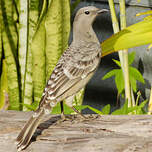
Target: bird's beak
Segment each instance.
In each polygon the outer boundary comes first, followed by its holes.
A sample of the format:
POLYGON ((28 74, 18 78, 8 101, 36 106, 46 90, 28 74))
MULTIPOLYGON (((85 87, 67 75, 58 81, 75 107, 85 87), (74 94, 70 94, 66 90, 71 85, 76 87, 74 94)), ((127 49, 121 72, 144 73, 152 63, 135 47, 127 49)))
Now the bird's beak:
POLYGON ((110 11, 107 9, 100 9, 102 10, 98 10, 97 13, 98 14, 104 13, 110 11))

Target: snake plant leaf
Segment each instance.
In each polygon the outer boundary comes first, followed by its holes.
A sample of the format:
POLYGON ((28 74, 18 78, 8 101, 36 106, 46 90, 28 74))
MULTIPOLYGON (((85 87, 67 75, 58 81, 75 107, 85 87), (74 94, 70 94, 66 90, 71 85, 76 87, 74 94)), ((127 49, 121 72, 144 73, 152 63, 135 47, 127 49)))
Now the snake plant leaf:
POLYGON ((25 77, 25 72, 26 64, 27 56, 28 40, 28 2, 26 1, 23 2, 22 0, 20 2, 20 9, 19 22, 20 20, 19 29, 19 52, 18 50, 19 54, 19 63, 20 67, 21 83, 21 88, 22 98, 23 96, 23 92, 25 77))
POLYGON ((45 74, 46 73, 45 68, 46 64, 45 59, 45 18, 44 18, 37 29, 37 30, 33 38, 32 45, 31 43, 32 60, 32 66, 33 72, 32 74, 33 80, 34 98, 34 105, 37 106, 41 98, 42 93, 46 83, 45 74))
POLYGON ((17 59, 17 41, 18 43, 17 34, 16 30, 17 31, 13 18, 13 1, 9 1, 1 0, 2 6, 3 25, 2 40, 3 44, 4 54, 6 60, 7 70, 8 87, 9 103, 10 104, 9 109, 15 110, 19 110, 20 108, 20 100, 19 85, 18 81, 19 83, 18 75, 19 71, 17 69, 17 64, 18 66, 17 59))
MULTIPOLYGON (((28 20, 29 24, 28 29, 29 33, 28 31, 28 46, 27 50, 28 48, 27 54, 25 74, 25 82, 23 90, 23 100, 22 100, 24 104, 22 104, 23 106, 23 111, 25 111, 29 110, 26 105, 31 105, 33 98, 33 89, 32 72, 32 52, 31 48, 32 40, 33 37, 35 32, 36 32, 36 28, 38 24, 39 12, 39 2, 41 1, 37 0, 31 0, 29 3, 29 13, 28 20)), ((44 7, 43 11, 45 10, 46 0, 44 0, 44 7)))
POLYGON ((5 60, 3 60, 2 67, 2 73, 0 83, 0 109, 4 109, 7 110, 7 107, 3 107, 9 103, 7 103, 8 101, 8 87, 7 72, 7 66, 5 60))
POLYGON ((145 20, 138 23, 132 25, 117 33, 113 35, 102 43, 101 45, 102 49, 102 57, 106 55, 110 54, 117 51, 126 49, 139 46, 141 45, 145 45, 151 43, 152 43, 152 20, 145 20))
POLYGON ((68 45, 68 40, 70 29, 70 7, 69 0, 51 0, 50 7, 49 5, 48 11, 46 17, 45 25, 46 31, 46 71, 47 79, 48 79, 54 68, 57 62, 61 55, 68 45))

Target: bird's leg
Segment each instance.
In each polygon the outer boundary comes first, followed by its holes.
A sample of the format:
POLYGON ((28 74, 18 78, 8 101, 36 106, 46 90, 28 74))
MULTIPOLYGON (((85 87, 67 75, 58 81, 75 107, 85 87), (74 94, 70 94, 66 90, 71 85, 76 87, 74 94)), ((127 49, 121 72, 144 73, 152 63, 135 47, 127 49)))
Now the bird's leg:
POLYGON ((60 102, 61 112, 61 118, 63 121, 67 119, 66 118, 64 114, 64 110, 63 101, 60 102))
POLYGON ((86 117, 79 111, 73 106, 71 108, 84 119, 86 119, 86 117))
POLYGON ((65 101, 68 106, 70 107, 78 114, 84 119, 86 119, 86 117, 80 112, 72 105, 73 101, 75 95, 68 97, 65 101))

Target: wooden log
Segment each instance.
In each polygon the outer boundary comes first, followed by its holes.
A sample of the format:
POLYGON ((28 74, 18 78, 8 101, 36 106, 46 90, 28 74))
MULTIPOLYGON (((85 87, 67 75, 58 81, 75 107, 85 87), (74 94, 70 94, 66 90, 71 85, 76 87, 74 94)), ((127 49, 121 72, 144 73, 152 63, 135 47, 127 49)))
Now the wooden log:
MULTIPOLYGON (((96 115, 85 115, 89 119, 82 121, 81 117, 77 115, 69 116, 70 118, 69 120, 62 122, 59 115, 49 115, 44 118, 44 120, 39 126, 30 145, 22 152, 152 152, 152 117, 149 115, 123 115, 119 116, 109 115, 100 116, 96 115)), ((16 146, 14 143, 15 139, 23 126, 33 112, 2 111, 0 111, 0 152, 17 152, 16 146)))

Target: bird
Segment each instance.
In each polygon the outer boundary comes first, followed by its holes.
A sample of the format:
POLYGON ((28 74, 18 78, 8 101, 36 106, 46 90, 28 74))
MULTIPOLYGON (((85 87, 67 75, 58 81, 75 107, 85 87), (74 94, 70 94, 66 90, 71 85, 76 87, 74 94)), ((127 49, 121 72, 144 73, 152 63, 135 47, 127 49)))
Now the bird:
POLYGON ((73 26, 73 40, 69 46, 64 52, 60 58, 48 80, 40 101, 38 109, 34 113, 26 123, 16 139, 16 142, 18 151, 25 149, 28 145, 33 135, 41 121, 45 115, 50 113, 57 103, 62 101, 65 99, 67 105, 73 108, 77 113, 78 111, 73 107, 72 102, 74 97, 89 81, 95 72, 100 62, 101 56, 101 48, 100 43, 93 29, 92 25, 97 16, 100 14, 109 11, 106 9, 100 9, 94 6, 88 6, 79 9, 76 14, 74 19, 73 26))

